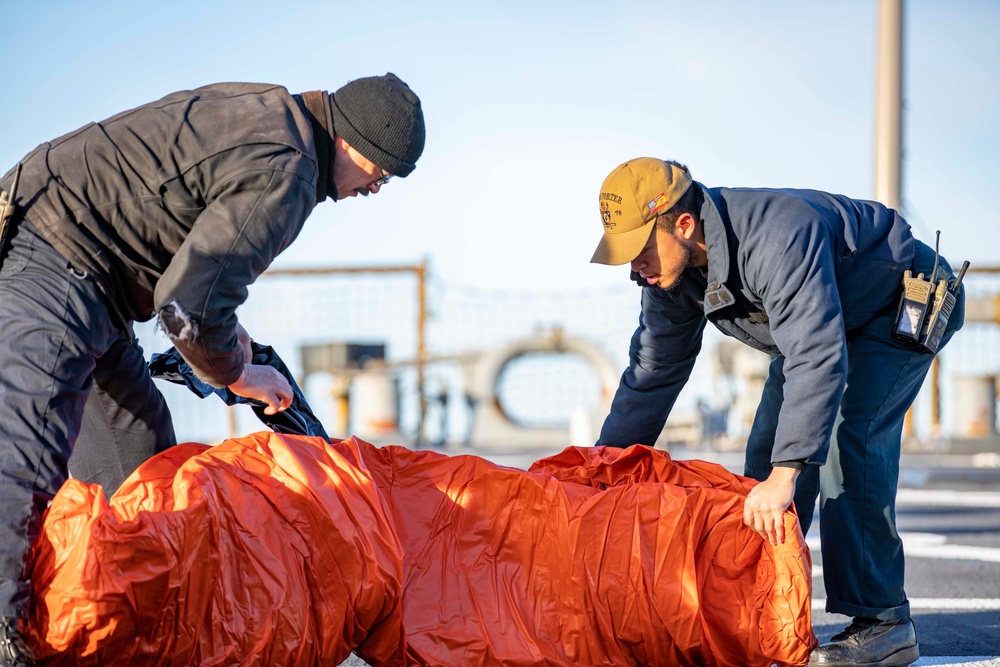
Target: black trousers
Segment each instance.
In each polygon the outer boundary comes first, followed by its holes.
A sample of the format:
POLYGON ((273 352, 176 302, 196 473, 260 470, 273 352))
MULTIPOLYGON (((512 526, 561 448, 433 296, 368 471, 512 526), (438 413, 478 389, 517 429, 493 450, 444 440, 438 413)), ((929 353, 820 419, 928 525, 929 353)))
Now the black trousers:
POLYGON ((30 586, 25 568, 28 551, 39 531, 42 511, 70 474, 86 482, 101 484, 109 496, 142 461, 176 443, 168 406, 149 375, 144 356, 132 332, 116 325, 93 278, 78 272, 25 222, 17 223, 0 258, 0 616, 26 616, 30 586))

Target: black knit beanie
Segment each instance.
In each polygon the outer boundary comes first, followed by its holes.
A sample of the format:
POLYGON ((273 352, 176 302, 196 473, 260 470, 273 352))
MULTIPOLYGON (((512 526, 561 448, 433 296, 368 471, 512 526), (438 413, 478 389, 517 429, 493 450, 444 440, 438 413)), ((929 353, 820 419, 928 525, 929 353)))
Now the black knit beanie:
POLYGON ((425 126, 419 98, 402 80, 392 73, 386 75, 362 78, 351 81, 330 96, 335 133, 375 165, 394 176, 405 177, 414 169, 425 144, 425 126))

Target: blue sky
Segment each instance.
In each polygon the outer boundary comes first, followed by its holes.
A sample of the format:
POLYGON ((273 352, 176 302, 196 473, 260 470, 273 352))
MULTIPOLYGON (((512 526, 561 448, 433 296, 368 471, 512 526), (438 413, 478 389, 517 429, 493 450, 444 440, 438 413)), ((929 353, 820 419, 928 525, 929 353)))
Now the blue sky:
MULTIPOLYGON (((298 241, 277 261, 279 266, 409 263, 427 259, 437 280, 479 287, 547 289, 611 284, 627 278, 627 270, 588 264, 600 234, 597 199, 600 182, 615 165, 645 155, 680 160, 707 186, 808 187, 864 198, 873 197, 873 139, 876 0, 783 1, 617 2, 345 2, 182 0, 169 3, 97 0, 87 2, 2 0, 5 37, 0 43, 0 66, 5 80, 0 107, 0 170, 5 171, 38 143, 168 93, 222 80, 280 83, 290 90, 335 89, 350 79, 394 71, 422 97, 428 129, 427 148, 413 175, 388 184, 379 196, 317 207, 298 241)), ((911 0, 906 4, 904 209, 920 237, 933 242, 933 230, 942 229, 942 249, 955 264, 1000 265, 1000 224, 995 205, 1000 186, 1000 3, 995 0, 911 0)))

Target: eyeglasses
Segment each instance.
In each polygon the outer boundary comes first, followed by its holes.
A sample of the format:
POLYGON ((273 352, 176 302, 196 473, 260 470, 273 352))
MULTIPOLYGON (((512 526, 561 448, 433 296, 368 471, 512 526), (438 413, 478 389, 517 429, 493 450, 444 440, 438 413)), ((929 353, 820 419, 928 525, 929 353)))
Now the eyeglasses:
POLYGON ((380 187, 384 185, 389 182, 392 176, 380 168, 379 169, 380 176, 377 179, 373 181, 371 185, 374 186, 380 187))

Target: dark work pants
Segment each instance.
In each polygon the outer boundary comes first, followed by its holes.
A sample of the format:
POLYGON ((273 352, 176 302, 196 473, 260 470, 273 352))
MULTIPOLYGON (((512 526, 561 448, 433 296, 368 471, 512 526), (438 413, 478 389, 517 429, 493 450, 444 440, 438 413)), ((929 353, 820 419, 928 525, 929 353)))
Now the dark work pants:
POLYGON ((83 481, 102 484, 107 494, 114 491, 139 463, 176 442, 167 405, 148 374, 142 352, 132 334, 115 325, 93 279, 70 268, 67 262, 25 222, 16 225, 6 251, 0 258, 0 464, 0 616, 26 616, 30 587, 25 569, 27 553, 40 528, 41 513, 71 472, 83 481))
MULTIPOLYGON (((828 612, 884 620, 902 619, 910 616, 909 605, 904 589, 904 549, 896 528, 895 503, 904 417, 917 395, 934 357, 891 338, 897 313, 895 305, 859 329, 847 334, 848 378, 825 466, 808 466, 796 482, 795 504, 803 531, 808 531, 819 494, 821 547, 828 612)), ((771 453, 781 404, 784 379, 781 357, 772 361, 747 447, 746 475, 761 481, 771 473, 771 453)), ((964 292, 959 293, 941 348, 964 323, 964 292)), ((934 251, 919 242, 913 271, 931 275, 934 251)))

